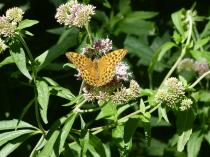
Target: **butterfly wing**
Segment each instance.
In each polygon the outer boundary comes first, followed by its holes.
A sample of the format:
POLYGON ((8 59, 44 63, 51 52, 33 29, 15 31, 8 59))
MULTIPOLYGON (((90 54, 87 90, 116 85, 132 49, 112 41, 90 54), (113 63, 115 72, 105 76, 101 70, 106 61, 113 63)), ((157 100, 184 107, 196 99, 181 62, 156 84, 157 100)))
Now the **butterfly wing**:
POLYGON ((95 62, 92 61, 88 58, 83 55, 76 53, 72 52, 68 52, 67 54, 66 52, 66 57, 78 68, 80 72, 82 77, 86 82, 87 84, 95 86, 97 85, 98 80, 96 76, 97 76, 96 66, 97 66, 95 62))
POLYGON ((117 65, 127 53, 127 49, 118 49, 104 56, 98 60, 98 72, 99 78, 100 78, 98 82, 98 86, 102 86, 106 84, 112 80, 115 74, 115 70, 117 65))

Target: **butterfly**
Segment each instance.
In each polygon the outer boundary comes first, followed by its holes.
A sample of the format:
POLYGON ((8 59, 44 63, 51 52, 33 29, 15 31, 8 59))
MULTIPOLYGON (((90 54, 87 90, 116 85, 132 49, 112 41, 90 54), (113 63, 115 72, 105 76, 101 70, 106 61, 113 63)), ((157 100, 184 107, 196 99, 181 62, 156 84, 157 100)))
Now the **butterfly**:
POLYGON ((105 85, 110 82, 113 78, 115 74, 116 67, 117 65, 127 53, 127 49, 117 49, 119 50, 115 50, 101 57, 102 58, 92 60, 83 55, 74 52, 70 52, 66 53, 67 58, 75 65, 80 72, 82 77, 86 82, 87 84, 98 87, 105 85))

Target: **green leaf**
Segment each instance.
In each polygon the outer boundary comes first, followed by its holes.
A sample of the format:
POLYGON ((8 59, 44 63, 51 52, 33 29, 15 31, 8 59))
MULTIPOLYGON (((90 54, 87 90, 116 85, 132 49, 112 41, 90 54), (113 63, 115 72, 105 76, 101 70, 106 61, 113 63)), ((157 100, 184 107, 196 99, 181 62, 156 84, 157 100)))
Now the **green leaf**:
POLYGON ((15 129, 17 125, 18 121, 19 123, 19 124, 17 128, 20 129, 21 127, 21 129, 25 128, 29 128, 38 130, 39 129, 35 127, 30 124, 23 121, 20 121, 16 119, 12 120, 6 120, 0 121, 0 130, 8 130, 15 129))
POLYGON ((50 94, 60 97, 64 98, 68 100, 71 100, 76 97, 71 93, 72 92, 68 89, 60 86, 51 86, 50 88, 49 86, 50 94))
POLYGON ((42 119, 46 125, 48 122, 47 117, 47 113, 49 98, 49 89, 48 84, 44 81, 40 80, 42 81, 38 81, 37 79, 36 84, 36 86, 38 94, 38 97, 37 97, 39 105, 40 105, 40 112, 42 119))
MULTIPOLYGON (((39 140, 36 145, 31 152, 29 157, 33 157, 37 156, 39 148, 44 142, 42 142, 47 140, 44 139, 45 135, 42 135, 40 139, 39 140)), ((43 146, 44 146, 44 145, 43 144, 43 146)), ((42 148, 42 147, 41 146, 41 148, 42 148)))
POLYGON ((26 135, 22 135, 22 136, 10 141, 10 142, 3 147, 0 151, 1 157, 6 157, 11 153, 17 148, 25 141, 34 134, 24 134, 26 135))
POLYGON ((183 111, 179 111, 177 114, 177 122, 176 120, 177 131, 179 135, 178 143, 177 146, 177 150, 181 152, 184 148, 189 139, 192 132, 192 128, 194 119, 194 115, 192 109, 188 109, 190 110, 183 111))
POLYGON ((192 133, 192 129, 190 129, 186 131, 181 132, 183 133, 179 135, 178 140, 177 147, 177 151, 182 152, 183 151, 186 144, 190 138, 190 137, 192 133))
MULTIPOLYGON (((151 141, 151 145, 148 147, 146 144, 145 147, 146 151, 148 156, 160 156, 160 157, 165 155, 165 150, 166 152, 167 145, 161 141, 154 138, 152 138, 151 141)), ((144 149, 143 147, 142 149, 144 149)))
POLYGON ((125 18, 124 20, 119 23, 117 28, 115 32, 115 35, 119 35, 120 33, 124 33, 130 35, 142 36, 145 35, 145 36, 152 35, 155 30, 155 26, 154 22, 142 20, 140 19, 136 19, 132 17, 132 19, 125 18))
POLYGON ((209 131, 205 134, 205 138, 209 144, 210 146, 210 131, 209 131))
POLYGON ((206 51, 191 50, 190 52, 193 57, 198 61, 202 62, 206 60, 207 60, 207 61, 210 65, 210 52, 206 51))
POLYGON ((59 145, 56 145, 55 147, 55 143, 58 137, 60 132, 59 130, 55 130, 50 137, 43 149, 37 156, 38 157, 46 157, 50 156, 53 151, 53 149, 58 149, 59 145))
POLYGON ((204 29, 200 35, 201 38, 206 37, 210 35, 210 22, 209 20, 207 24, 206 24, 204 29))
POLYGON ((87 130, 87 132, 83 138, 79 140, 81 141, 80 142, 82 150, 81 155, 82 153, 82 157, 86 157, 86 153, 88 149, 89 145, 89 133, 87 130))
POLYGON ((29 79, 31 80, 32 79, 31 75, 30 75, 26 65, 26 58, 24 50, 21 46, 20 42, 16 39, 14 39, 10 44, 10 53, 12 57, 13 60, 17 66, 21 73, 29 79))
POLYGON ((19 24, 17 28, 18 29, 22 29, 30 27, 40 22, 36 20, 32 20, 26 19, 24 20, 22 20, 19 24))
POLYGON ((184 9, 182 9, 176 12, 171 15, 172 20, 176 28, 182 36, 184 33, 184 29, 182 23, 182 17, 184 9))
POLYGON ((67 120, 65 122, 64 127, 63 127, 60 135, 60 139, 58 140, 60 140, 59 147, 59 155, 63 150, 64 144, 69 133, 71 129, 77 115, 77 113, 73 113, 75 112, 71 113, 67 120))
POLYGON ((0 68, 4 66, 5 65, 9 64, 14 63, 14 61, 12 57, 13 56, 9 56, 7 57, 2 61, 0 63, 0 68))
POLYGON ((63 33, 59 39, 59 40, 56 45, 53 46, 48 50, 43 53, 35 59, 40 65, 38 70, 40 70, 47 66, 48 64, 61 55, 62 55, 67 52, 68 49, 76 45, 77 44, 78 30, 74 28, 71 28, 63 33))
POLYGON ((36 99, 32 99, 23 109, 18 122, 15 130, 16 130, 20 122, 23 118, 25 114, 26 114, 29 109, 33 104, 35 100, 36 99))
POLYGON ((9 141, 21 136, 22 135, 30 133, 33 133, 34 131, 35 130, 31 130, 27 129, 28 130, 23 130, 11 131, 3 133, 0 134, 0 147, 9 141))
POLYGON ((110 100, 108 103, 104 104, 102 105, 104 106, 100 105, 102 106, 101 111, 96 118, 96 120, 97 120, 101 119, 105 117, 109 119, 114 119, 112 120, 116 119, 117 112, 116 107, 110 100))
POLYGON ((131 36, 127 36, 124 42, 124 46, 128 49, 129 53, 130 53, 136 56, 140 59, 140 63, 145 65, 149 65, 149 63, 150 63, 154 52, 150 47, 150 46, 146 44, 146 43, 139 39, 135 37, 131 36))
POLYGON ((167 116, 166 109, 160 106, 158 109, 159 121, 163 118, 165 121, 169 123, 168 117, 167 116))
POLYGON ((202 39, 198 39, 195 43, 194 50, 198 50, 198 49, 203 47, 204 46, 208 43, 209 43, 210 39, 209 35, 208 37, 206 37, 202 39))
POLYGON ((130 7, 131 0, 120 0, 119 3, 119 9, 121 14, 126 15, 130 10, 131 12, 131 5, 130 7))
POLYGON ((130 118, 125 124, 124 131, 124 139, 123 137, 125 144, 126 144, 130 142, 132 142, 132 137, 135 132, 136 129, 138 125, 139 120, 134 118, 130 118))
POLYGON ((103 144, 99 138, 94 135, 90 134, 89 135, 89 142, 88 149, 92 154, 94 157, 96 153, 97 154, 101 157, 106 157, 105 149, 104 148, 103 144))
POLYGON ((191 137, 187 145, 187 147, 188 157, 197 157, 200 150, 201 144, 203 140, 203 136, 200 131, 195 131, 197 132, 192 133, 191 137))
POLYGON ((126 18, 127 21, 134 21, 143 20, 150 19, 158 15, 158 12, 146 11, 133 11, 133 12, 127 15, 126 18))

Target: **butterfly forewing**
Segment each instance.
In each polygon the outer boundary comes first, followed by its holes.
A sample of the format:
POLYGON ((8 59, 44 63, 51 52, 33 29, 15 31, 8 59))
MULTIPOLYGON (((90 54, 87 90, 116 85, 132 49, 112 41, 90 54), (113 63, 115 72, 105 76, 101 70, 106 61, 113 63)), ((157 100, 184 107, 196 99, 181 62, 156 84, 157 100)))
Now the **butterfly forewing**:
POLYGON ((106 84, 112 80, 115 74, 115 70, 117 65, 122 59, 125 55, 126 55, 127 51, 126 49, 118 49, 120 50, 116 50, 104 56, 100 59, 98 61, 98 68, 99 78, 100 78, 98 82, 98 85, 101 86, 106 84))
POLYGON ((117 65, 125 55, 126 55, 127 51, 126 49, 118 49, 120 50, 116 50, 108 54, 97 60, 96 58, 94 61, 93 61, 89 59, 83 55, 76 53, 72 52, 66 53, 67 58, 74 64, 76 65, 76 66, 79 70, 83 79, 85 80, 87 84, 94 86, 98 86, 96 87, 102 86, 106 84, 112 80, 115 74, 115 70, 117 65))
POLYGON ((78 69, 80 72, 83 79, 90 85, 96 86, 97 85, 98 79, 96 78, 97 74, 97 72, 95 69, 96 66, 95 63, 88 58, 83 55, 77 53, 71 52, 67 52, 69 53, 66 53, 67 58, 74 64, 75 64, 78 69))

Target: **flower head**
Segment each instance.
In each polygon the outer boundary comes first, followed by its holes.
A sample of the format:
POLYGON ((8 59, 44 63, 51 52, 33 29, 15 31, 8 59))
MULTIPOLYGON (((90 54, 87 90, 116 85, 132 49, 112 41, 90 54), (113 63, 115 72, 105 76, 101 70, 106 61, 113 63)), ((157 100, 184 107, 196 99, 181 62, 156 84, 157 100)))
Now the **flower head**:
POLYGON ((191 108, 191 107, 193 103, 191 99, 187 98, 186 98, 182 100, 181 105, 179 108, 181 111, 184 111, 190 108, 191 108))
POLYGON ((128 81, 130 79, 128 78, 132 76, 132 74, 133 73, 129 72, 129 68, 128 64, 127 64, 123 62, 119 62, 117 66, 116 67, 115 78, 118 80, 128 81))
MULTIPOLYGON (((205 72, 209 71, 210 67, 208 63, 206 62, 203 63, 196 61, 194 65, 195 71, 197 71, 199 75, 200 76, 204 74, 205 72)), ((210 78, 210 75, 205 76, 208 78, 210 78)))
POLYGON ((11 21, 16 23, 21 21, 23 17, 24 12, 23 11, 23 10, 17 7, 13 7, 15 8, 11 8, 6 11, 6 18, 10 20, 11 21))
POLYGON ((1 38, 0 39, 0 53, 4 51, 7 47, 7 46, 1 38))
POLYGON ((108 38, 104 39, 102 39, 94 41, 93 46, 94 51, 95 51, 103 55, 110 51, 111 49, 112 51, 112 40, 111 40, 108 38))
POLYGON ((75 26, 81 28, 85 26, 90 20, 92 15, 96 14, 95 13, 95 7, 91 5, 88 4, 88 5, 78 3, 78 2, 73 0, 65 4, 63 4, 57 8, 57 12, 55 16, 55 17, 60 24, 63 24, 69 26, 75 26))
POLYGON ((14 35, 17 25, 16 27, 16 23, 10 22, 5 16, 1 16, 0 19, 0 35, 2 35, 4 37, 10 37, 14 35))
POLYGON ((179 72, 183 70, 191 71, 194 70, 194 60, 190 58, 185 58, 179 63, 178 68, 178 70, 179 72))
POLYGON ((159 103, 164 104, 173 109, 177 107, 176 105, 180 103, 185 96, 184 87, 182 83, 177 79, 173 77, 169 78, 164 82, 162 86, 157 92, 155 98, 156 102, 159 103))

